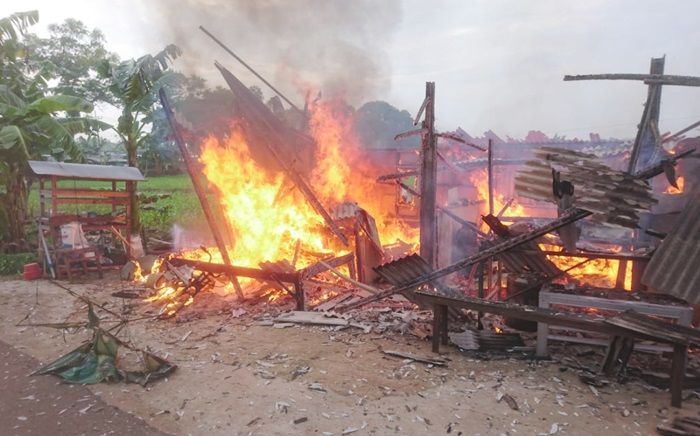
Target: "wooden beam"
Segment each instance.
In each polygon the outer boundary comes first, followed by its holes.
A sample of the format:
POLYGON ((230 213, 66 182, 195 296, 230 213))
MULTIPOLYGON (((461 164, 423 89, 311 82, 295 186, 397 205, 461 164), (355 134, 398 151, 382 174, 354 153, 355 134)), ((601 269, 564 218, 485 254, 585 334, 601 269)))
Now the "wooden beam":
POLYGON ((189 266, 197 270, 208 272, 214 274, 223 274, 232 277, 247 277, 265 281, 278 281, 286 283, 297 283, 301 277, 298 272, 291 273, 285 272, 270 271, 254 268, 206 262, 180 258, 176 258, 170 259, 170 263, 176 267, 184 265, 189 266))
POLYGON ((700 86, 700 77, 690 76, 655 74, 624 74, 615 73, 611 74, 598 74, 576 75, 564 75, 564 81, 602 80, 623 80, 642 81, 648 84, 680 86, 696 87, 700 86))
POLYGON ((309 278, 321 273, 327 271, 331 268, 336 268, 342 265, 354 262, 354 257, 353 253, 349 253, 344 255, 328 259, 323 260, 313 264, 299 271, 303 278, 309 278))
MULTIPOLYGON (((104 197, 125 198, 129 198, 129 193, 125 191, 99 190, 89 189, 56 189, 55 192, 57 196, 82 197, 104 197)), ((40 195, 50 196, 53 191, 45 189, 40 189, 40 195)))
POLYGON ((437 268, 437 230, 436 207, 437 169, 437 155, 436 138, 434 129, 435 113, 434 115, 435 87, 434 82, 426 82, 425 111, 425 118, 422 125, 426 132, 423 136, 420 187, 420 256, 433 268, 437 268))

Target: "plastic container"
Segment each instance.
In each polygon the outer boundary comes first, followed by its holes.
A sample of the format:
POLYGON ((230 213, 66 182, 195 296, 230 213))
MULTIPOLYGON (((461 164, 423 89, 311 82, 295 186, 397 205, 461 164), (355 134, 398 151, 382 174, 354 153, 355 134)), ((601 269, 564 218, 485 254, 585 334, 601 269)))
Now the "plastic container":
POLYGON ((41 268, 38 263, 32 263, 28 264, 25 264, 23 268, 23 276, 24 280, 33 280, 41 278, 43 273, 41 268))

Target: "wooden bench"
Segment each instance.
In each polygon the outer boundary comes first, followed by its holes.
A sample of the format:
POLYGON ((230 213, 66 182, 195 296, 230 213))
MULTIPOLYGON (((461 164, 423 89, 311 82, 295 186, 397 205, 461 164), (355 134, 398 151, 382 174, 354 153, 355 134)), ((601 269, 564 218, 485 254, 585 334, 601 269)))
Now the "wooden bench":
POLYGON ((466 297, 460 298, 452 298, 428 292, 419 291, 414 294, 433 308, 433 324, 432 351, 438 353, 440 346, 448 344, 448 324, 447 311, 448 307, 485 312, 529 321, 578 329, 586 331, 603 333, 613 337, 617 336, 637 340, 649 340, 673 345, 672 363, 670 372, 671 384, 671 404, 675 407, 681 407, 683 383, 685 375, 687 348, 690 343, 700 344, 700 334, 687 327, 683 330, 684 334, 666 334, 660 326, 675 326, 659 321, 662 324, 655 324, 657 329, 633 329, 630 323, 619 322, 615 323, 600 316, 569 313, 530 306, 526 306, 466 297))

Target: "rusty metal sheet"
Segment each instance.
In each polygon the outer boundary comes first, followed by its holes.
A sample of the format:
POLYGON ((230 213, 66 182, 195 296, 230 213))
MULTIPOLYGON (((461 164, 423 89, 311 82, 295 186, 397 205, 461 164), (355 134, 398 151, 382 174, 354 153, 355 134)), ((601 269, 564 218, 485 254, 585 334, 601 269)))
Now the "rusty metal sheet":
POLYGON ((700 304, 700 192, 696 192, 690 198, 685 208, 678 218, 676 226, 664 239, 655 252, 647 266, 642 279, 642 283, 657 291, 675 296, 693 304, 700 304))
POLYGON ((33 174, 40 177, 49 177, 53 176, 62 178, 104 180, 123 181, 143 181, 145 178, 137 167, 102 165, 56 162, 38 161, 28 161, 29 167, 33 174))

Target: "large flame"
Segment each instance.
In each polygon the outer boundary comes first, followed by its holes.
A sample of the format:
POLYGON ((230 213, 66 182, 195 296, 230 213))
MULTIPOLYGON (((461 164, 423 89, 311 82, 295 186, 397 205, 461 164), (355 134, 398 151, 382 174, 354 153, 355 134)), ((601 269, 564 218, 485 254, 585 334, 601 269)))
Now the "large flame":
MULTIPOLYGON (((576 280, 577 284, 611 288, 615 286, 621 261, 613 259, 592 259, 582 265, 571 268, 587 259, 584 257, 571 257, 565 256, 547 255, 547 258, 563 271, 568 270, 567 274, 576 280)), ((624 290, 631 290, 632 272, 631 265, 628 263, 625 273, 624 290)), ((543 251, 558 251, 560 247, 548 244, 540 243, 539 246, 543 251)), ((620 251, 622 247, 618 247, 616 251, 620 251)))
MULTIPOLYGON (((328 230, 325 223, 300 192, 296 190, 283 172, 261 166, 252 158, 249 141, 233 123, 230 134, 223 139, 209 137, 201 145, 200 161, 203 166, 203 172, 216 196, 224 216, 226 229, 232 238, 227 248, 232 264, 257 268, 263 262, 287 261, 298 269, 317 261, 319 257, 342 254, 351 248, 343 246, 328 230)), ((352 120, 341 101, 314 103, 310 108, 309 130, 317 145, 314 157, 314 169, 310 175, 309 182, 322 204, 330 210, 342 203, 353 201, 368 212, 376 221, 382 243, 394 243, 400 240, 417 247, 418 231, 396 220, 393 204, 382 201, 381 195, 367 195, 373 192, 380 169, 372 166, 355 134, 352 120)), ((216 262, 222 262, 221 252, 214 248, 178 253, 180 257, 216 262)), ((170 302, 169 310, 174 309, 173 298, 177 293, 172 284, 166 284, 149 301, 170 302)), ((225 290, 233 291, 230 283, 225 290)))
POLYGON ((353 121, 348 112, 346 105, 341 100, 331 100, 313 104, 310 109, 310 132, 317 145, 315 156, 316 164, 311 178, 312 184, 324 203, 331 206, 348 201, 355 201, 374 218, 383 244, 391 244, 400 240, 416 247, 419 241, 418 229, 406 225, 395 217, 395 203, 384 201, 379 195, 372 195, 377 185, 376 179, 380 174, 380 170, 373 165, 356 134, 353 121))
POLYGON ((233 239, 229 252, 232 262, 237 265, 257 267, 260 262, 287 259, 291 261, 295 248, 296 241, 300 240, 307 251, 318 252, 329 251, 326 235, 322 230, 323 221, 296 190, 285 193, 285 176, 280 172, 269 171, 261 167, 252 159, 247 141, 235 127, 224 142, 211 136, 203 142, 200 160, 204 165, 204 173, 211 185, 216 188, 220 204, 233 239))

